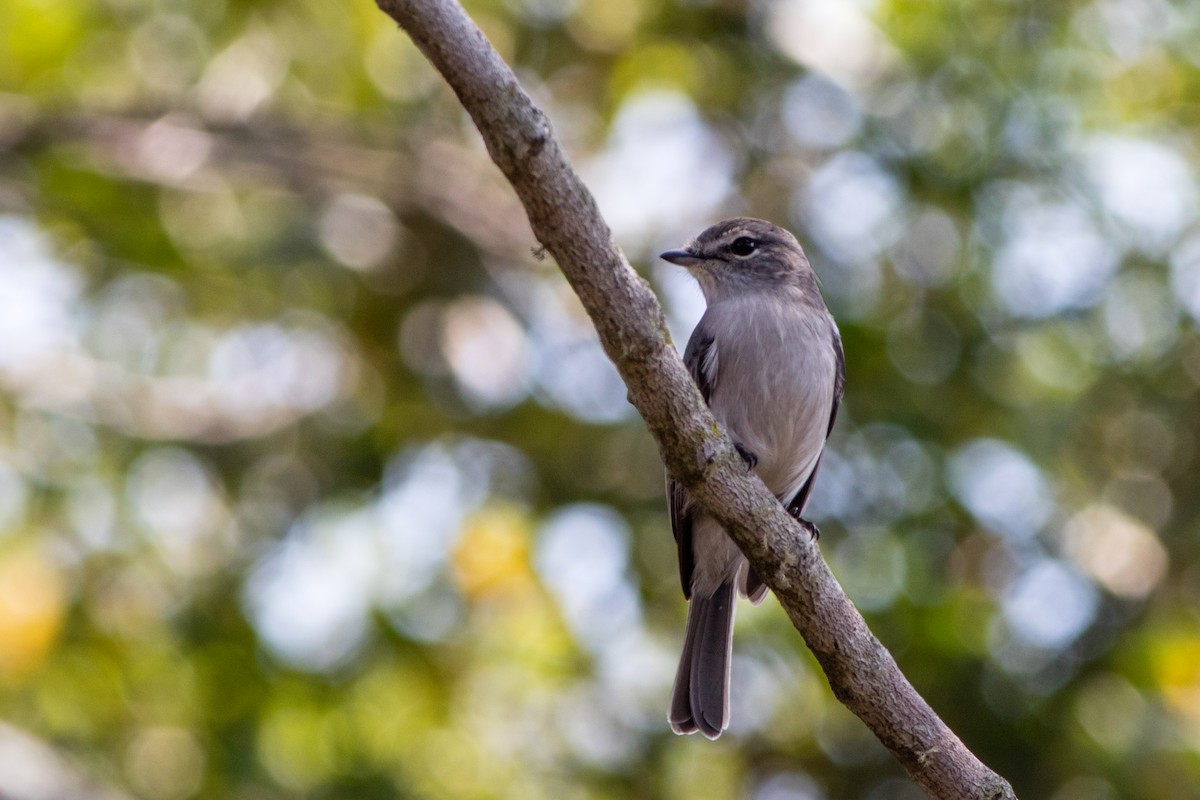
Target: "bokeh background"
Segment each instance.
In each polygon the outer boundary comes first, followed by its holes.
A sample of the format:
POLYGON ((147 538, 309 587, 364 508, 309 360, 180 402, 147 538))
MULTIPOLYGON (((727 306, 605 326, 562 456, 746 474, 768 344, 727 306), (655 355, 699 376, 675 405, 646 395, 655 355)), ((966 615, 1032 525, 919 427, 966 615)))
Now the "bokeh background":
MULTIPOLYGON (((539 257, 522 212, 451 95, 392 22, 365 0, 3 0, 0 24, 0 796, 14 800, 112 798, 688 798, 905 800, 919 795, 863 726, 839 705, 775 603, 738 611, 732 729, 716 743, 670 735, 664 715, 684 618, 656 450, 554 263, 539 257)), ((1200 798, 1200 218, 1200 3, 1161 1, 886 0, 471 0, 467 6, 549 115, 634 265, 657 287, 681 344, 703 305, 687 276, 653 257, 723 216, 745 212, 787 224, 803 240, 842 328, 849 367, 847 397, 810 508, 834 571, 916 686, 975 751, 1027 797, 1076 800, 1200 798)))

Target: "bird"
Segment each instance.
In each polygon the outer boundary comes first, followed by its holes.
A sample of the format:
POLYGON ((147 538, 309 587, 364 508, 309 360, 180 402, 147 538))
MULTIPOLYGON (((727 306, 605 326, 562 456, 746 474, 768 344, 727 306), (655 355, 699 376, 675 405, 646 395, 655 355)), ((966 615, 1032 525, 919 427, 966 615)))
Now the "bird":
MULTIPOLYGON (((790 232, 765 220, 741 217, 715 223, 682 248, 663 252, 660 258, 687 269, 697 280, 707 305, 685 348, 684 362, 713 414, 729 434, 743 460, 815 539, 820 534, 816 526, 802 517, 828 436, 832 432, 845 387, 845 359, 839 330, 820 293, 818 279, 797 239, 790 232)), ((758 605, 766 595, 767 587, 716 519, 702 510, 683 486, 667 474, 667 497, 672 531, 677 544, 681 585, 689 604, 682 651, 667 719, 676 734, 699 733, 714 740, 728 727, 733 618, 737 593, 758 605)))

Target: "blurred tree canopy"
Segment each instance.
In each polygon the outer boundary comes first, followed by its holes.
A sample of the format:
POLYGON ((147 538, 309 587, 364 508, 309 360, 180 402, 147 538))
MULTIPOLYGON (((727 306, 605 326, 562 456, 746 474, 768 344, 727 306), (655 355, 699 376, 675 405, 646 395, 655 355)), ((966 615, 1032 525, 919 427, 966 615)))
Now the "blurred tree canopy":
MULTIPOLYGON (((671 736, 664 715, 683 618, 657 454, 563 279, 537 252, 521 210, 446 87, 372 3, 5 0, 0 6, 0 786, 4 797, 277 798, 908 798, 917 794, 862 725, 837 703, 778 607, 741 608, 735 644, 733 727, 717 744, 671 736)), ((810 507, 833 569, 912 681, 969 746, 1028 798, 1200 798, 1200 338, 1200 4, 1154 0, 1041 3, 973 0, 687 0, 479 0, 466 6, 551 118, 631 259, 656 286, 682 342, 703 305, 689 278, 653 257, 721 217, 744 212, 787 224, 804 242, 842 328, 849 367, 847 397, 810 507)))

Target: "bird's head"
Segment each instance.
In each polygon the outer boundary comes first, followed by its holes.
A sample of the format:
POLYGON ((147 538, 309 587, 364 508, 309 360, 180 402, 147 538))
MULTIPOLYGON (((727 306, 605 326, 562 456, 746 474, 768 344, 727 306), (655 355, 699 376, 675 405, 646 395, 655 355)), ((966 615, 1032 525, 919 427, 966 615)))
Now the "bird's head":
POLYGON ((767 221, 751 218, 734 218, 714 224, 681 249, 669 250, 659 255, 665 260, 687 268, 698 280, 708 302, 734 294, 788 286, 816 290, 815 276, 799 243, 791 233, 767 221))

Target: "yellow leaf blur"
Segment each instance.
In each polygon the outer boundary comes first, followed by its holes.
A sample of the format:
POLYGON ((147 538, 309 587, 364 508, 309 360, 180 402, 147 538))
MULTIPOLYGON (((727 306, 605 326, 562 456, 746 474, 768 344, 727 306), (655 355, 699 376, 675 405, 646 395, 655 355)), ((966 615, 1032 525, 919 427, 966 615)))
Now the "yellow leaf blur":
POLYGON ((20 679, 36 671, 50 652, 61 630, 65 613, 65 583, 60 571, 42 555, 31 549, 22 549, 0 555, 0 677, 7 679, 20 679))
POLYGON ((1194 720, 1200 721, 1200 638, 1180 635, 1166 639, 1155 648, 1153 659, 1155 677, 1168 706, 1194 720))
POLYGON ((466 523, 452 556, 453 570, 456 582, 463 594, 470 598, 498 594, 522 594, 535 586, 529 564, 529 523, 525 514, 512 506, 492 505, 472 515, 466 523))

